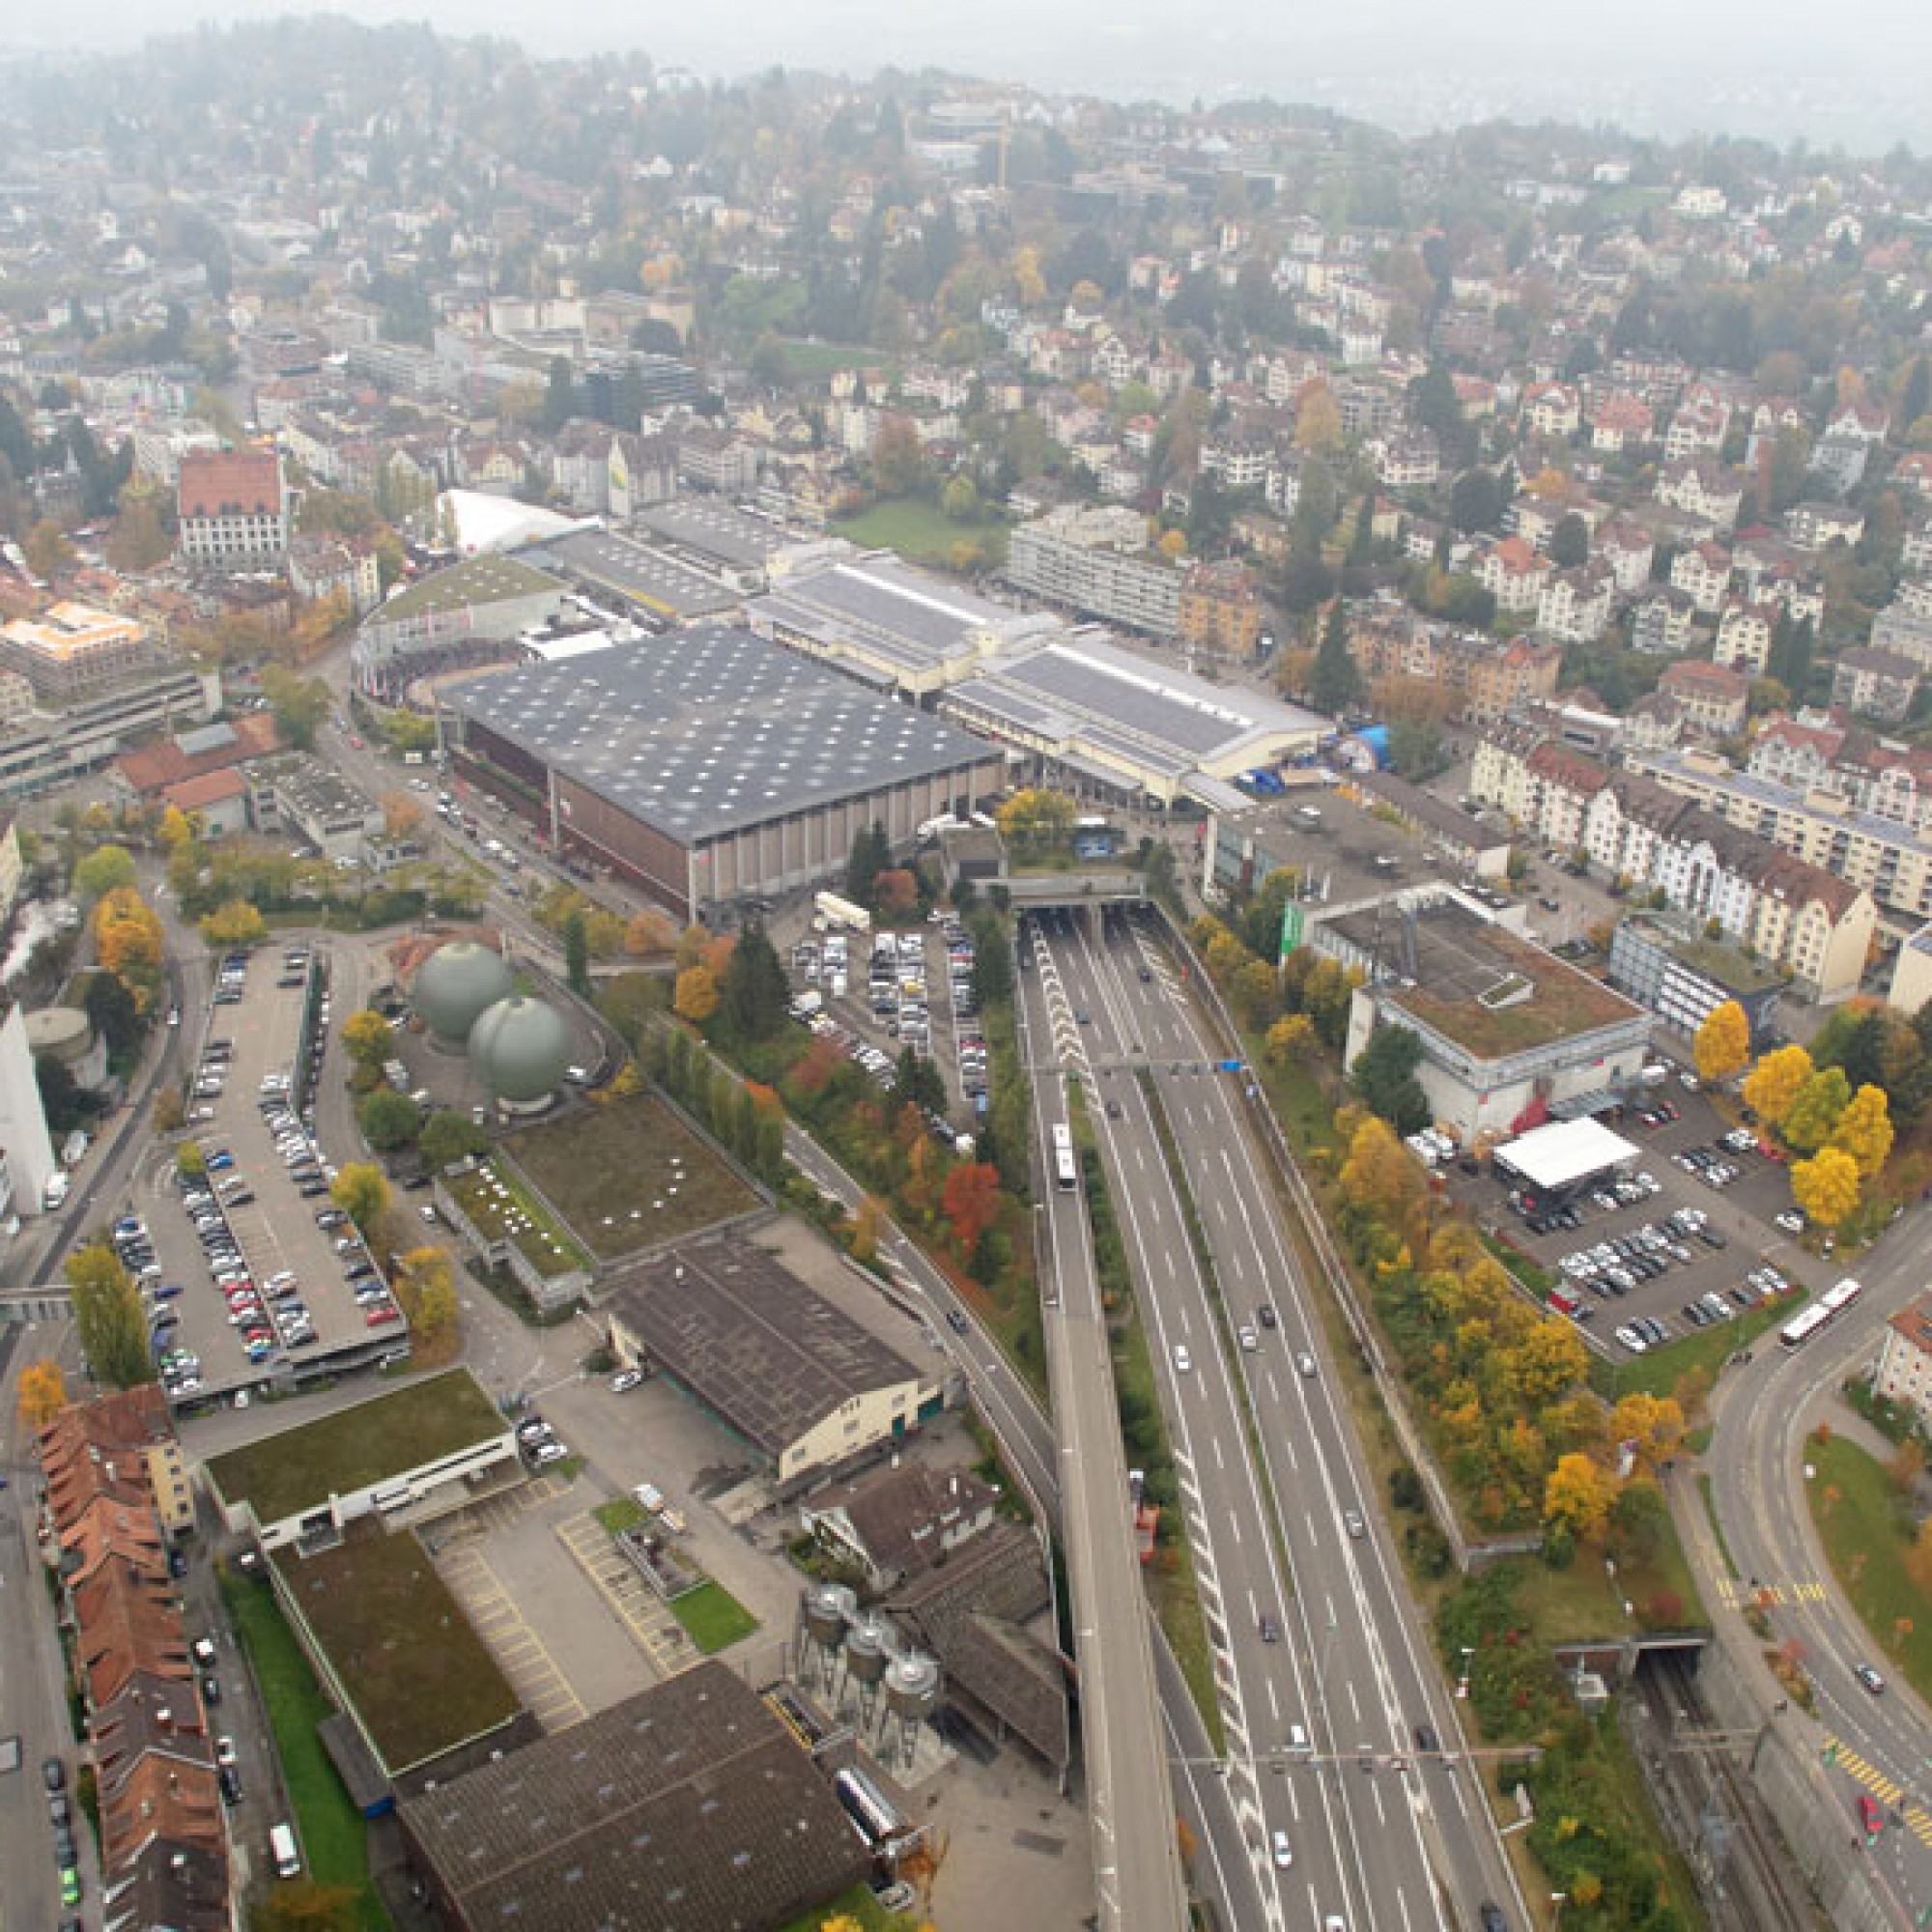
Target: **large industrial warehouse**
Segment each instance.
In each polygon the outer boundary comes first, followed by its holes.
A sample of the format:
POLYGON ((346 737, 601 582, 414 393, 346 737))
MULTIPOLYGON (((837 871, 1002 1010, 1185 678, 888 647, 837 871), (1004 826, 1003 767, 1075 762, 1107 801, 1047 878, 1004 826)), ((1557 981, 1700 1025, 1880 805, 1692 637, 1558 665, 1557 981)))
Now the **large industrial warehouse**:
POLYGON ((855 835, 877 820, 895 843, 909 842, 920 823, 948 811, 964 811, 1005 782, 1002 754, 964 732, 738 629, 709 625, 549 666, 528 665, 471 680, 448 696, 445 727, 458 770, 534 824, 557 849, 626 876, 681 918, 700 918, 828 879, 843 869, 855 835))

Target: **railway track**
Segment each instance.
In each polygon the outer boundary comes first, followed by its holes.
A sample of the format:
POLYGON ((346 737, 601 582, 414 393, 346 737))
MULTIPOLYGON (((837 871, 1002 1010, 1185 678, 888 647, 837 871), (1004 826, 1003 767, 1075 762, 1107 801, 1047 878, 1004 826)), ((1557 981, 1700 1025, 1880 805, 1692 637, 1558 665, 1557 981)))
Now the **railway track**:
POLYGON ((1662 1817, 1691 1866, 1712 1925, 1719 1932, 1820 1932, 1829 1923, 1807 1888, 1748 1773, 1755 1734, 1718 1730, 1700 1697, 1693 1670, 1678 1657, 1654 1657, 1638 1672, 1625 1726, 1651 1783, 1662 1817))

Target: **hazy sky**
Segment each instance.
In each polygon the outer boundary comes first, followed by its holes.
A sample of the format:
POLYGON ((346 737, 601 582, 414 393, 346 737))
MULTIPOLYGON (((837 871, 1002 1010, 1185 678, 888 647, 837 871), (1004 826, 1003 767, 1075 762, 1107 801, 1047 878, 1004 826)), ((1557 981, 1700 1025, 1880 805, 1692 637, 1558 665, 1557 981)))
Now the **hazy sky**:
MULTIPOLYGON (((728 76, 774 64, 866 72, 881 65, 938 65, 1061 89, 1209 101, 1257 93, 1336 105, 1409 129, 1505 113, 1676 133, 1699 128, 1873 150, 1899 140, 1932 148, 1932 6, 1918 0, 1236 0, 1220 8, 1138 0, 978 0, 956 5, 868 0, 745 0, 722 6, 653 7, 596 0, 541 9, 525 0, 340 0, 333 10, 364 19, 421 18, 447 32, 507 34, 542 53, 639 46, 658 61, 728 76)), ((67 0, 56 8, 13 7, 0 45, 117 46, 193 22, 316 11, 285 0, 67 0)))

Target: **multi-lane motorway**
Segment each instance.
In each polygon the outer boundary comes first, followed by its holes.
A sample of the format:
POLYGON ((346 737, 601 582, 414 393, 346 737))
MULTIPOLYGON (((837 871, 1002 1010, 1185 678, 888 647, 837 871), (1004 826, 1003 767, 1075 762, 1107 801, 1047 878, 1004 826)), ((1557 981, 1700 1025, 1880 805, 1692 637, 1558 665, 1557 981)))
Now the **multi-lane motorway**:
MULTIPOLYGON (((1236 1077, 1213 1071, 1213 1051, 1161 953, 1133 921, 1063 915, 1035 920, 1022 945, 1022 1037, 1042 1112, 1076 1073, 1103 1156, 1160 1382, 1217 1674, 1227 1743, 1227 1787, 1266 1924, 1409 1928, 1476 1925, 1481 1902, 1499 1901, 1513 1923, 1523 1918, 1477 1782, 1379 1523, 1350 1423, 1325 1366, 1326 1344, 1248 1136, 1236 1077), (1155 1121, 1164 1112, 1214 1279, 1205 1274, 1155 1121), (1255 1326, 1255 1351, 1235 1346, 1234 1327, 1255 1326), (1279 1641, 1264 1636, 1264 1616, 1279 1627, 1279 1641), (1264 1302, 1278 1325, 1261 1325, 1264 1302)), ((1083 1484, 1111 1479, 1081 1468, 1083 1484)))

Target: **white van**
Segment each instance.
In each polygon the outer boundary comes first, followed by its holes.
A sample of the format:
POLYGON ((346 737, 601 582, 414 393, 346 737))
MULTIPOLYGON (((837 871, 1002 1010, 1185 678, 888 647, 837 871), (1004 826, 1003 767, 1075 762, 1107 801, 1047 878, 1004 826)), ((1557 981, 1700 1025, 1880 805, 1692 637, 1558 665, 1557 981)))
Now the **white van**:
POLYGON ((1304 1727, 1297 1723, 1291 1723, 1288 1732, 1287 1752, 1292 1755, 1304 1756, 1311 1754, 1311 1745, 1304 1727))
POLYGON ((270 1845, 278 1877, 285 1880, 298 1877, 302 1869, 302 1863, 292 1828, 286 1823, 276 1823, 270 1830, 270 1845))

